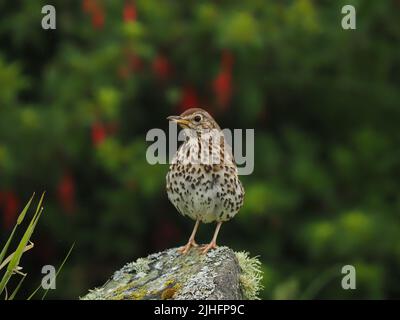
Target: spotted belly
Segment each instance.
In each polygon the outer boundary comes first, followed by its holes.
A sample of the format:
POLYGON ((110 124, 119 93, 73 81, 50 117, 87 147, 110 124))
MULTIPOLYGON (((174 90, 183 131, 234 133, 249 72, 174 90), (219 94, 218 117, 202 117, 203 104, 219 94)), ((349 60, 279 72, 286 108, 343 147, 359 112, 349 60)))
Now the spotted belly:
POLYGON ((215 221, 227 221, 236 215, 243 203, 244 192, 241 184, 236 174, 232 174, 233 172, 231 168, 227 166, 217 171, 212 170, 212 166, 202 165, 190 165, 192 164, 185 165, 173 164, 170 169, 167 175, 167 190, 168 198, 182 215, 187 216, 195 220, 199 220, 206 224, 215 221))

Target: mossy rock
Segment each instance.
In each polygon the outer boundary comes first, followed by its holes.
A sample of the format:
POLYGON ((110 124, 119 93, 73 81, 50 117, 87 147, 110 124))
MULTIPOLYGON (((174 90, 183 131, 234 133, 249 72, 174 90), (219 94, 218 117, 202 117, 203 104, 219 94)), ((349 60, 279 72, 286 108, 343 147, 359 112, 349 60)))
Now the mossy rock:
POLYGON ((158 253, 152 254, 145 258, 140 258, 134 262, 126 264, 123 268, 115 272, 111 279, 105 283, 102 287, 90 290, 88 294, 81 298, 85 300, 137 300, 156 299, 195 300, 256 299, 258 292, 261 288, 260 283, 261 279, 260 262, 255 258, 249 258, 246 252, 237 253, 226 247, 218 247, 217 249, 210 251, 205 255, 201 254, 199 249, 193 248, 185 255, 180 254, 176 248, 169 249, 158 253))

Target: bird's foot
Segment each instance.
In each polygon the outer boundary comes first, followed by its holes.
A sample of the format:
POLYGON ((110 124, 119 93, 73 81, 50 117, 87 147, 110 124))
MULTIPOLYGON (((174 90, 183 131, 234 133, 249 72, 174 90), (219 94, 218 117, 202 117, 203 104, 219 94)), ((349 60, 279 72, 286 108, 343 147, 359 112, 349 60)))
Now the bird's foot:
POLYGON ((201 247, 201 252, 202 254, 206 254, 210 249, 214 249, 217 248, 217 245, 215 241, 213 241, 208 244, 201 247))
POLYGON ((178 250, 181 254, 185 254, 189 251, 191 247, 198 247, 198 244, 194 241, 196 240, 189 240, 189 242, 184 246, 178 249, 178 250))

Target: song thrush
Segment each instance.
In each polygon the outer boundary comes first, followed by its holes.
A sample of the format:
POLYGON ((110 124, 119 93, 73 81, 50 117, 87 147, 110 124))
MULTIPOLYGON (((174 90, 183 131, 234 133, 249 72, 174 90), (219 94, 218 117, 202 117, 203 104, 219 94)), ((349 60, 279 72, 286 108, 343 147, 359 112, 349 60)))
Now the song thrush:
POLYGON ((196 221, 193 231, 187 244, 180 249, 183 254, 187 253, 192 246, 196 246, 195 237, 200 222, 206 223, 217 222, 214 235, 210 243, 202 248, 203 254, 209 250, 216 247, 217 236, 222 223, 234 217, 242 206, 244 198, 244 190, 238 177, 237 168, 230 147, 225 141, 224 135, 217 123, 207 112, 199 108, 193 108, 186 111, 179 116, 171 116, 166 119, 176 122, 184 129, 185 140, 178 150, 173 160, 166 178, 166 188, 169 199, 180 213, 191 218, 196 221))

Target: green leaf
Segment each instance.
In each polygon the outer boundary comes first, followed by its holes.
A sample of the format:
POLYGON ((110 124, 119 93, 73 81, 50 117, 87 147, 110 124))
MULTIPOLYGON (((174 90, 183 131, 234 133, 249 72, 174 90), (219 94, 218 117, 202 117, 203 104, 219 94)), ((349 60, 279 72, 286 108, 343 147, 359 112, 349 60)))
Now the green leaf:
POLYGON ((28 210, 35 195, 35 193, 33 193, 33 194, 28 202, 20 214, 17 220, 17 225, 20 225, 23 221, 27 211, 28 210))
POLYGON ((14 226, 14 227, 11 234, 3 248, 0 254, 0 265, 1 265, 4 259, 5 255, 7 251, 11 241, 14 235, 17 228, 17 226, 14 226))
POLYGON ((29 201, 26 205, 22 212, 20 214, 17 220, 17 224, 14 227, 11 234, 3 248, 0 254, 0 265, 1 265, 7 252, 9 246, 17 228, 17 226, 21 224, 25 216, 27 211, 29 208, 34 197, 35 193, 31 196, 31 197, 29 201))
POLYGON ((30 238, 43 211, 42 204, 45 193, 45 191, 41 197, 36 210, 35 214, 32 219, 23 236, 14 254, 0 283, 0 295, 6 286, 12 275, 19 263, 25 248, 30 238))
POLYGON ((10 297, 9 296, 8 300, 12 300, 16 297, 15 296, 19 290, 26 276, 27 275, 23 275, 17 286, 14 290, 10 297))

